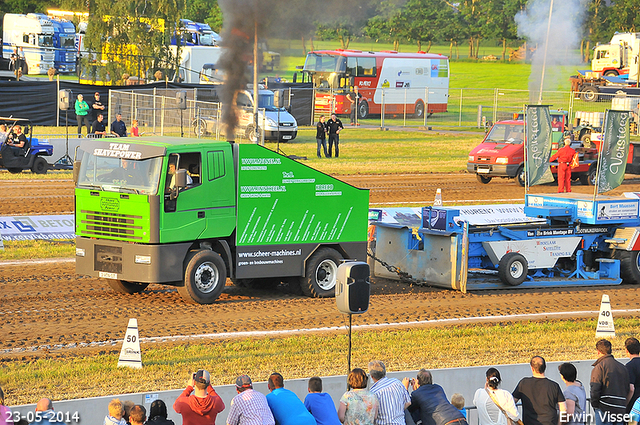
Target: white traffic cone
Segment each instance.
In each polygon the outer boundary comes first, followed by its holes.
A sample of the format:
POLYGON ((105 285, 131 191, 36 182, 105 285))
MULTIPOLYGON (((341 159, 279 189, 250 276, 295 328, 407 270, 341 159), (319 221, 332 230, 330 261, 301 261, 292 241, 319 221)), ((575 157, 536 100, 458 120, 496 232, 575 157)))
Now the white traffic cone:
POLYGON ((605 294, 602 297, 595 337, 615 337, 615 331, 609 296, 605 294))
POLYGON ((137 319, 131 317, 128 324, 120 355, 118 363, 118 367, 125 366, 123 367, 142 368, 141 355, 139 340, 137 319))
POLYGON ((443 206, 443 204, 441 190, 439 187, 436 192, 435 199, 433 205, 434 206, 443 206))

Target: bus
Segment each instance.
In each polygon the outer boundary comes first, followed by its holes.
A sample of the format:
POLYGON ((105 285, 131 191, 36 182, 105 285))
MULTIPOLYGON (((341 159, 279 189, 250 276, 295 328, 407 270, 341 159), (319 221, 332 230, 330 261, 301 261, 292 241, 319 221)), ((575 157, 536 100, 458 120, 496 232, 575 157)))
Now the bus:
POLYGON ((315 112, 323 113, 350 114, 351 103, 346 97, 351 87, 357 86, 362 97, 357 109, 358 119, 363 119, 372 114, 411 114, 420 118, 424 117, 425 111, 429 114, 447 111, 449 79, 449 62, 446 56, 422 52, 412 53, 402 53, 395 51, 367 52, 356 50, 337 49, 314 51, 307 54, 303 71, 314 85, 315 112))

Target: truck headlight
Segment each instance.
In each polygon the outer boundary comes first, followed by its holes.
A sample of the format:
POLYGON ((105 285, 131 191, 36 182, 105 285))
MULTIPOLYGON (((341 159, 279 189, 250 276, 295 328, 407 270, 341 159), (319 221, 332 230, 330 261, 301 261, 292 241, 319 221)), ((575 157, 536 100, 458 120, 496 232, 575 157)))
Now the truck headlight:
POLYGON ((277 127, 277 123, 272 119, 270 118, 266 118, 266 121, 268 126, 277 127))
POLYGON ((137 264, 151 264, 151 256, 145 255, 136 255, 135 258, 134 262, 137 264))
POLYGON ((81 257, 85 257, 86 252, 84 248, 77 248, 76 246, 76 256, 81 257))
POLYGON ((472 162, 474 161, 474 157, 473 155, 469 155, 468 158, 468 162, 472 162))
POLYGON ((509 158, 505 157, 498 157, 496 160, 496 164, 508 164, 509 160, 509 158))

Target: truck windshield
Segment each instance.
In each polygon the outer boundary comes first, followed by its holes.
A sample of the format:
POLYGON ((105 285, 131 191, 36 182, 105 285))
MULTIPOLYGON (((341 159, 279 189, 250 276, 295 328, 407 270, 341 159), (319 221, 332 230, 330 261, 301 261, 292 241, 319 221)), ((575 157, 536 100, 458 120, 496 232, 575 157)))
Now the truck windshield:
POLYGON ((75 35, 61 35, 60 38, 60 43, 61 43, 60 47, 65 48, 74 48, 75 46, 75 35))
POLYGON ((38 35, 38 46, 45 47, 53 47, 53 36, 51 35, 38 35))
POLYGON ((345 72, 346 68, 346 58, 341 56, 329 55, 325 54, 309 53, 307 56, 304 67, 304 71, 313 72, 345 72))
POLYGON ((98 156, 84 151, 82 158, 77 184, 77 188, 93 188, 108 191, 154 195, 157 193, 161 173, 162 157, 158 157, 141 160, 130 160, 98 156))
POLYGON ((495 124, 483 142, 499 143, 522 144, 524 140, 524 125, 520 124, 495 124))
POLYGON ((200 45, 209 46, 214 46, 216 45, 216 41, 213 35, 213 33, 204 33, 199 36, 200 41, 200 45))

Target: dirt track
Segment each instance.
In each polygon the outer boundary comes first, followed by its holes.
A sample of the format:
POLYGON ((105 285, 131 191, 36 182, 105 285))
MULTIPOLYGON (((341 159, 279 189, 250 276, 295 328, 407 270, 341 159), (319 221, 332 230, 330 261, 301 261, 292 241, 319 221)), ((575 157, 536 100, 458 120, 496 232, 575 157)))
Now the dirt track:
MULTIPOLYGON (((138 317, 142 337, 149 337, 257 330, 311 328, 344 325, 344 316, 336 311, 333 299, 312 299, 290 294, 283 290, 268 292, 228 286, 218 302, 209 306, 198 306, 185 303, 174 288, 152 285, 142 294, 128 296, 116 294, 101 280, 75 276, 73 263, 53 263, 41 265, 15 266, 0 265, 0 358, 25 354, 19 348, 39 347, 39 353, 45 353, 55 345, 121 339, 129 317, 138 317), (204 311, 207 319, 196 323, 191 313, 204 311)), ((640 303, 640 287, 579 288, 566 290, 509 290, 480 292, 468 294, 422 287, 413 287, 382 279, 376 279, 372 288, 371 308, 367 314, 356 318, 355 323, 385 323, 460 317, 566 311, 597 310, 603 292, 610 294, 614 309, 636 308, 640 303)), ((463 173, 444 175, 433 174, 417 175, 351 176, 343 179, 354 185, 371 189, 371 203, 375 205, 411 202, 416 205, 432 203, 436 188, 442 188, 444 201, 465 200, 493 202, 497 200, 522 201, 524 190, 512 181, 497 181, 483 186, 472 176, 463 173)), ((0 185, 3 201, 0 205, 0 215, 72 213, 73 209, 73 190, 71 181, 1 181, 0 185)), ((627 181, 617 192, 640 191, 640 178, 627 181)), ((536 187, 538 192, 555 192, 555 186, 536 187)), ((592 187, 576 185, 574 191, 591 192, 592 187)))

